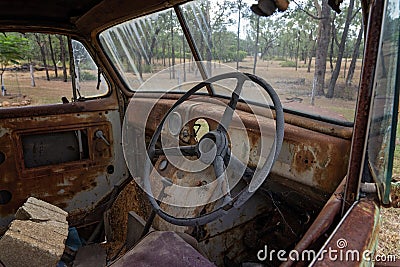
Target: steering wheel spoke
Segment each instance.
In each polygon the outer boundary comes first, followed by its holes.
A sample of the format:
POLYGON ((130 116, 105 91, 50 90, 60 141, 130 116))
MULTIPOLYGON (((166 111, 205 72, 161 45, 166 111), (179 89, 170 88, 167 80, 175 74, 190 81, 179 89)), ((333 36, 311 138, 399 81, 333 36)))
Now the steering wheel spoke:
POLYGON ((233 118, 233 115, 240 97, 244 82, 247 80, 242 77, 244 76, 240 76, 238 77, 237 78, 237 82, 235 90, 232 93, 230 101, 228 105, 225 109, 224 113, 218 126, 217 129, 221 131, 227 131, 231 122, 233 118))

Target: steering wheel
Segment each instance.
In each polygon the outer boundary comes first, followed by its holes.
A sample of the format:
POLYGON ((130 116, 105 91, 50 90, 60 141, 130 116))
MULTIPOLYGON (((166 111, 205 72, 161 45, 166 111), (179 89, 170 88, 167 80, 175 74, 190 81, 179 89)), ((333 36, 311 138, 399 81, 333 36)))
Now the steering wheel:
POLYGON ((175 103, 164 116, 153 135, 147 149, 148 157, 145 168, 146 170, 143 179, 143 185, 153 209, 161 218, 170 223, 181 226, 186 226, 203 225, 223 216, 232 208, 237 208, 241 206, 252 197, 256 190, 263 184, 279 154, 282 145, 284 133, 284 118, 283 109, 278 96, 272 87, 261 78, 251 74, 236 72, 231 72, 215 76, 194 86, 175 103), (231 196, 230 190, 228 184, 225 193, 222 205, 209 213, 190 218, 181 218, 173 216, 161 209, 159 204, 153 194, 150 183, 150 171, 152 162, 155 156, 166 154, 195 155, 203 162, 207 164, 212 164, 215 175, 218 180, 222 178, 227 181, 225 168, 227 159, 232 160, 236 164, 245 165, 230 152, 227 134, 227 130, 232 120, 244 83, 247 79, 261 86, 268 94, 273 102, 276 116, 276 132, 272 146, 264 165, 253 176, 247 185, 235 196, 231 196), (185 101, 195 93, 204 87, 221 80, 236 78, 236 86, 231 96, 230 100, 216 129, 208 132, 202 137, 196 145, 190 146, 181 146, 174 148, 156 149, 156 143, 160 136, 165 122, 169 114, 179 105, 185 101))

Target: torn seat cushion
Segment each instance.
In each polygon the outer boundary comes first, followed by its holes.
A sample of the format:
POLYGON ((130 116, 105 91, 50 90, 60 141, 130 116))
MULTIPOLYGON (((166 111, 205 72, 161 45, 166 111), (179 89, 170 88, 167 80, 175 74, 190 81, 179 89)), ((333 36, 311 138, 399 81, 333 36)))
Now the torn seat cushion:
POLYGON ((112 265, 114 267, 137 266, 173 266, 180 267, 197 266, 201 267, 216 266, 208 260, 195 249, 181 238, 177 233, 173 232, 156 231, 150 233, 144 238, 131 250, 112 265))

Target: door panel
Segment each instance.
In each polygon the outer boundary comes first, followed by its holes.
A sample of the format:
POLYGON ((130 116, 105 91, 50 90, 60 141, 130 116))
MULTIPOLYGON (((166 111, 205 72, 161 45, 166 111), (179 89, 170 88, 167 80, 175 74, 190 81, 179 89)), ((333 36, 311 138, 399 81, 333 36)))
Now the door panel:
POLYGON ((39 198, 61 207, 70 213, 69 221, 72 225, 81 223, 87 212, 93 210, 112 190, 114 185, 124 180, 128 175, 123 157, 121 145, 121 118, 116 102, 104 99, 97 102, 78 103, 85 110, 81 112, 74 111, 77 103, 54 105, 47 107, 47 115, 35 115, 36 111, 43 111, 43 107, 33 107, 23 108, 25 115, 21 116, 21 109, 0 110, 5 116, 1 116, 0 141, 0 151, 4 156, 4 160, 0 165, 1 178, 0 183, 0 198, 4 199, 0 205, 0 226, 6 226, 20 205, 30 196, 39 198), (63 114, 59 114, 61 109, 63 114))

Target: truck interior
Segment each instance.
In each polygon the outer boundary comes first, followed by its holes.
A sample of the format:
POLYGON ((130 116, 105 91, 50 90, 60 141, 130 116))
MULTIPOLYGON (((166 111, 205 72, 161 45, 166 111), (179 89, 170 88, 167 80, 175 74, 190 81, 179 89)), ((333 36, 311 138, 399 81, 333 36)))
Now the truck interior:
MULTIPOLYGON (((260 262, 260 250, 319 250, 339 238, 339 232, 358 250, 376 245, 379 205, 390 203, 390 154, 384 144, 393 144, 393 130, 381 131, 396 122, 389 113, 397 109, 395 86, 398 78, 388 79, 376 74, 384 67, 388 78, 397 66, 388 58, 398 59, 398 38, 380 40, 392 1, 356 1, 362 13, 364 33, 364 57, 352 100, 344 103, 350 112, 335 112, 343 102, 321 102, 316 96, 316 106, 309 103, 312 85, 289 71, 272 77, 273 64, 252 73, 251 67, 235 68, 236 60, 221 57, 224 42, 235 35, 223 35, 222 29, 233 32, 240 31, 240 25, 226 26, 219 21, 233 19, 237 5, 236 1, 166 1, 158 0, 136 1, 115 0, 0 1, 0 34, 5 36, 20 35, 37 41, 39 49, 47 36, 54 43, 63 44, 68 80, 40 81, 45 70, 35 69, 36 84, 44 83, 41 100, 29 99, 21 85, 5 86, 9 97, 0 109, 0 236, 5 233, 17 210, 31 196, 50 203, 68 212, 68 226, 76 229, 84 245, 100 244, 106 253, 107 266, 153 266, 157 264, 181 266, 276 266, 282 264, 277 255, 260 262), (211 27, 220 27, 220 33, 211 36, 211 27), (364 184, 377 184, 376 189, 366 190, 364 184), (372 101, 374 95, 382 95, 381 100, 372 101), (374 144, 365 153, 368 140, 374 144)), ((31 80, 28 63, 23 77, 9 69, 11 80, 18 84, 31 80)), ((249 16, 267 15, 259 0, 249 12, 249 16)), ((63 259, 66 266, 73 266, 76 251, 66 251, 63 259)), ((273 13, 285 14, 279 1, 271 1, 273 13)), ((300 267, 311 262, 296 262, 300 267)), ((339 8, 338 3, 332 3, 334 10, 339 8)))

